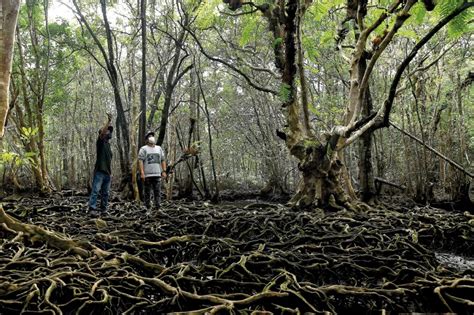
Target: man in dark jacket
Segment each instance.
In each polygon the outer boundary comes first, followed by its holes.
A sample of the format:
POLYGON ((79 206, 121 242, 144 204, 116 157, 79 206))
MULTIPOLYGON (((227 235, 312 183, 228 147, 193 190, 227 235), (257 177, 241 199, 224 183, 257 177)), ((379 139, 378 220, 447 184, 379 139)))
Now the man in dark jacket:
POLYGON ((89 212, 93 215, 97 216, 101 213, 104 213, 107 209, 108 200, 111 181, 111 167, 112 153, 109 140, 112 138, 113 127, 111 125, 111 115, 107 113, 107 123, 99 131, 99 135, 96 143, 97 155, 94 172, 94 176, 92 186, 92 190, 89 201, 89 212), (97 209, 97 201, 99 194, 100 191, 100 213, 97 209))

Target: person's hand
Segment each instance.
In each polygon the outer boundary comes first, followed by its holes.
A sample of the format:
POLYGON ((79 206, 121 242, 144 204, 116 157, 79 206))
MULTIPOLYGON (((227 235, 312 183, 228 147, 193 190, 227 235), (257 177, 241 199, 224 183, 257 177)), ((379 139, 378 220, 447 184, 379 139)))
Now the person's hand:
POLYGON ((167 175, 168 174, 164 171, 162 171, 162 174, 161 174, 164 179, 166 179, 167 175))
POLYGON ((146 180, 145 179, 145 175, 146 174, 142 173, 140 175, 142 181, 146 180))

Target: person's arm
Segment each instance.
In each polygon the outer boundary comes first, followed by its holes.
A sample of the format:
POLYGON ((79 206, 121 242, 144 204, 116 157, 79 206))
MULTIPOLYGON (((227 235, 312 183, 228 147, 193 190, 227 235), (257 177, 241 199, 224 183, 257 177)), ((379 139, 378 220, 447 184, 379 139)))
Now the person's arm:
POLYGON ((167 169, 165 157, 164 151, 165 150, 161 149, 161 170, 162 168, 161 176, 164 178, 168 177, 167 176, 166 169, 167 169))
POLYGON ((164 178, 168 177, 167 176, 166 170, 167 166, 166 167, 166 162, 164 159, 161 163, 162 171, 161 176, 164 178))
POLYGON ((141 160, 138 161, 139 164, 140 176, 143 181, 145 179, 144 166, 143 161, 141 160))
POLYGON ((140 174, 141 179, 143 180, 145 179, 144 166, 144 162, 146 155, 146 154, 145 150, 141 148, 139 151, 138 158, 138 162, 140 174))
POLYGON ((111 123, 111 114, 109 113, 107 113, 107 119, 105 124, 104 127, 101 128, 100 136, 101 140, 102 138, 103 140, 111 123))

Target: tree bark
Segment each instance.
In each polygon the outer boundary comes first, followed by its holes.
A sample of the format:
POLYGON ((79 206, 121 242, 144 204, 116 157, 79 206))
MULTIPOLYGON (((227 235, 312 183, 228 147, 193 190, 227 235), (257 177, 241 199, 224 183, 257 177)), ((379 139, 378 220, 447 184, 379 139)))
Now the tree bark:
POLYGON ((34 77, 35 79, 36 91, 33 91, 35 96, 34 102, 34 107, 37 130, 37 143, 42 181, 41 191, 46 193, 50 192, 52 188, 50 182, 47 167, 44 140, 45 135, 44 120, 44 104, 47 85, 49 74, 50 46, 50 40, 48 24, 48 5, 46 0, 44 8, 44 19, 47 39, 47 51, 45 60, 43 60, 39 52, 40 48, 40 44, 38 38, 38 32, 36 24, 33 17, 34 3, 30 4, 27 3, 27 9, 29 20, 29 24, 31 41, 31 45, 34 57, 36 69, 34 77))
POLYGON ((350 207, 349 203, 350 199, 346 195, 338 178, 343 166, 342 162, 337 158, 335 149, 339 136, 329 136, 320 139, 305 132, 305 126, 301 124, 300 113, 302 112, 298 100, 296 84, 298 48, 297 41, 297 21, 302 18, 301 14, 305 10, 299 10, 299 0, 288 0, 276 9, 263 11, 268 20, 274 35, 282 35, 284 38, 274 38, 275 42, 282 39, 284 43, 275 50, 275 64, 282 75, 282 85, 281 89, 285 91, 282 107, 283 114, 286 118, 286 125, 285 132, 280 134, 291 154, 299 160, 298 167, 302 176, 296 193, 290 201, 291 205, 298 208, 310 207, 315 205, 324 207, 328 206, 339 207, 338 205, 350 207))
MULTIPOLYGON (((139 105, 137 104, 136 95, 136 86, 132 76, 133 73, 135 73, 135 67, 134 58, 130 58, 132 57, 135 51, 129 48, 129 55, 127 59, 130 60, 129 65, 129 92, 128 97, 130 105, 131 103, 132 116, 130 132, 131 156, 132 165, 130 174, 131 178, 133 198, 136 201, 140 201, 140 193, 137 180, 138 168, 138 158, 139 143, 140 136, 137 140, 137 119, 138 121, 138 127, 139 133, 142 126, 142 113, 138 113, 138 109, 139 105)), ((143 86, 143 80, 142 82, 142 88, 143 86)), ((140 101, 142 100, 140 95, 140 101)))
MULTIPOLYGON (((21 41, 21 37, 17 33, 17 42, 19 61, 18 65, 20 76, 20 88, 22 96, 25 114, 20 106, 15 106, 15 109, 17 116, 16 126, 19 134, 22 135, 21 140, 26 152, 33 152, 38 153, 38 145, 35 137, 30 135, 28 137, 25 133, 25 130, 33 131, 37 125, 37 116, 34 115, 28 91, 28 85, 25 71, 23 50, 21 41)), ((31 165, 37 188, 42 191, 46 184, 41 169, 41 165, 38 154, 32 156, 33 163, 31 165)))
POLYGON ((301 25, 304 11, 301 4, 299 10, 299 17, 297 20, 297 30, 298 68, 299 75, 301 88, 301 100, 303 119, 303 124, 305 131, 306 135, 312 135, 309 118, 309 105, 307 84, 306 79, 304 65, 304 54, 302 44, 302 27, 301 25))
MULTIPOLYGON (((191 69, 191 67, 186 68, 180 72, 180 66, 182 62, 181 56, 182 46, 185 40, 186 30, 182 28, 175 42, 175 50, 173 58, 173 62, 171 67, 168 72, 165 85, 164 98, 164 104, 161 116, 159 131, 159 134, 157 140, 157 144, 161 146, 165 137, 169 114, 169 112, 171 105, 173 93, 176 86, 180 79, 185 73, 191 69)), ((186 15, 184 23, 182 24, 187 25, 188 18, 186 15)))
MULTIPOLYGON (((190 72, 190 84, 192 88, 190 92, 189 113, 189 124, 188 135, 187 148, 190 148, 192 143, 193 142, 197 141, 195 129, 197 122, 196 118, 198 109, 199 99, 199 91, 196 87, 196 76, 195 72, 190 72)), ((197 167, 196 163, 197 161, 195 158, 190 161, 188 160, 186 161, 187 167, 185 173, 185 177, 183 185, 182 196, 188 198, 193 196, 193 183, 195 182, 194 177, 194 171, 197 167)))
POLYGON ((9 93, 10 77, 12 65, 15 31, 19 8, 20 0, 2 0, 0 3, 0 19, 1 23, 0 38, 0 138, 2 138, 4 134, 4 128, 9 108, 9 93))
MULTIPOLYGON (((360 196, 361 201, 369 203, 376 194, 373 165, 372 162, 372 148, 373 130, 368 130, 361 138, 359 142, 359 172, 360 196)), ((362 111, 362 117, 368 117, 372 113, 373 107, 369 85, 367 88, 364 99, 362 111)), ((359 61, 359 78, 361 78, 366 69, 366 57, 365 53, 359 61)))
MULTIPOLYGON (((171 164, 176 162, 176 149, 177 131, 173 131, 173 128, 171 131, 167 133, 169 148, 167 155, 168 155, 168 166, 169 168, 171 164)), ((176 176, 176 172, 171 172, 167 174, 166 185, 165 183, 166 193, 166 198, 167 200, 171 200, 173 196, 173 186, 175 182, 176 176)), ((172 122, 173 124, 176 119, 173 115, 171 124, 172 122)))
POLYGON ((146 61, 147 51, 147 45, 146 32, 147 28, 146 11, 147 0, 141 0, 140 3, 141 33, 142 47, 142 56, 141 71, 142 77, 141 77, 140 100, 140 113, 139 126, 138 139, 137 143, 139 148, 145 144, 145 136, 147 121, 146 117, 147 113, 147 99, 146 95, 147 89, 146 61))
POLYGON ((217 179, 217 175, 215 162, 213 148, 212 134, 211 129, 210 114, 208 108, 208 104, 203 90, 202 85, 201 79, 199 73, 196 73, 197 81, 201 94, 202 99, 204 103, 204 111, 206 115, 207 123, 207 127, 209 146, 209 153, 211 160, 211 165, 215 188, 214 193, 211 197, 212 200, 217 201, 219 198, 219 184, 217 179))

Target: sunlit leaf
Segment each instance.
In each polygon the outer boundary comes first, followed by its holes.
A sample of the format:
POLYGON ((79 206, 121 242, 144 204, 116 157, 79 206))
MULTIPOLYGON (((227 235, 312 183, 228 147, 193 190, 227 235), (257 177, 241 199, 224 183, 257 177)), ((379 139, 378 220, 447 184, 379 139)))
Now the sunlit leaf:
POLYGON ((209 27, 213 25, 219 15, 218 6, 223 2, 220 0, 205 0, 201 2, 201 3, 195 14, 196 14, 196 23, 198 27, 204 29, 209 27))

